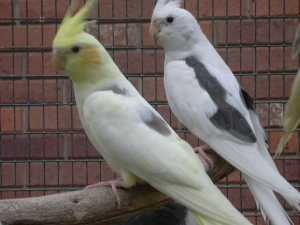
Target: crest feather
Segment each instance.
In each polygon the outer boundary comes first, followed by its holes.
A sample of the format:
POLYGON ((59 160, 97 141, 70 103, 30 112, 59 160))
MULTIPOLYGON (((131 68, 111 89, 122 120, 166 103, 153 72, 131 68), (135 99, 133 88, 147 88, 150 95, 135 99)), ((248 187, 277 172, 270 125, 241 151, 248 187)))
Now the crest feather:
POLYGON ((78 4, 78 1, 73 0, 71 3, 70 7, 69 7, 57 33, 53 42, 53 46, 58 47, 67 45, 68 43, 72 43, 73 41, 77 39, 78 35, 82 34, 84 31, 85 27, 88 22, 86 20, 91 10, 93 5, 97 0, 88 0, 84 6, 76 13, 76 9, 78 4))

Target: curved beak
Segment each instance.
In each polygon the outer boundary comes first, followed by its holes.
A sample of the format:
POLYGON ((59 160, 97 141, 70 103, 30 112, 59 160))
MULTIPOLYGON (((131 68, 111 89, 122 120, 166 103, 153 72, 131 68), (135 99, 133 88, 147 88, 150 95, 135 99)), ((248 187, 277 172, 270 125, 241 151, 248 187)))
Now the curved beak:
POLYGON ((65 58, 61 52, 57 49, 54 48, 52 52, 52 64, 54 68, 59 70, 63 70, 65 65, 65 58))
POLYGON ((157 20, 151 20, 150 29, 149 31, 151 35, 155 40, 156 42, 158 38, 157 36, 160 31, 160 22, 157 20))

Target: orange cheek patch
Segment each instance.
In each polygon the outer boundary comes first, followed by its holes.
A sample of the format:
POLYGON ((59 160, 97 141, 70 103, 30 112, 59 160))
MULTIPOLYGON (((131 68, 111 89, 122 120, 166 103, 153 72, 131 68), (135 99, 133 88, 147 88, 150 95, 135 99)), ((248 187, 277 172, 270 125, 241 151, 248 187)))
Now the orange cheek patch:
POLYGON ((84 63, 84 65, 96 64, 100 64, 101 63, 101 59, 99 54, 99 50, 98 52, 97 48, 88 48, 84 49, 80 52, 82 63, 84 63))

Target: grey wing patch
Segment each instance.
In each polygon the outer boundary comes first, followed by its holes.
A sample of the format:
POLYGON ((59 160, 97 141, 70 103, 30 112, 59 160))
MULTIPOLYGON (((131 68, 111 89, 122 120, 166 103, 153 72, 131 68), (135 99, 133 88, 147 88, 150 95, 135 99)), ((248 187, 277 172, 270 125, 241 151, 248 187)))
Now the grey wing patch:
POLYGON ((157 115, 151 111, 149 110, 145 113, 147 114, 146 116, 144 112, 141 117, 144 123, 150 128, 154 130, 164 136, 168 136, 171 135, 172 132, 169 126, 166 121, 165 121, 157 115))
POLYGON ((224 130, 228 132, 235 137, 245 142, 250 143, 255 143, 256 141, 256 137, 252 130, 247 121, 242 115, 241 113, 232 107, 230 107, 226 109, 219 109, 210 119, 213 124, 220 129, 224 130))
MULTIPOLYGON (((206 66, 195 57, 191 56, 185 59, 187 65, 193 69, 195 73, 197 81, 202 88, 207 91, 207 92, 216 105, 218 109, 216 113, 209 120, 218 128, 230 133, 233 136, 245 142, 252 143, 256 143, 256 137, 247 121, 240 112, 231 105, 226 102, 226 95, 229 95, 225 89, 213 75, 207 70, 206 66)), ((245 104, 249 104, 250 108, 250 101, 251 100, 247 99, 245 104)), ((247 97, 251 98, 247 94, 247 97)), ((243 95, 243 93, 240 94, 243 95)))
POLYGON ((109 87, 104 88, 106 89, 101 89, 101 91, 111 91, 115 93, 116 94, 122 95, 126 95, 128 94, 128 90, 127 92, 126 88, 119 87, 118 85, 113 85, 109 87))

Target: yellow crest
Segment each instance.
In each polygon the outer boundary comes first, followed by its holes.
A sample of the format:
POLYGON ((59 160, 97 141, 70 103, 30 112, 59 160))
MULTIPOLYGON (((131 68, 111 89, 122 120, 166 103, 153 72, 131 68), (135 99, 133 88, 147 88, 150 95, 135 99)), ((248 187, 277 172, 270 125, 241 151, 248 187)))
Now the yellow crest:
POLYGON ((75 6, 75 1, 72 1, 71 5, 68 10, 58 30, 53 42, 53 46, 57 47, 61 46, 65 46, 72 43, 77 39, 79 35, 83 33, 87 22, 86 23, 86 18, 87 18, 93 5, 96 0, 88 0, 86 3, 76 14, 72 15, 76 7, 75 6))

